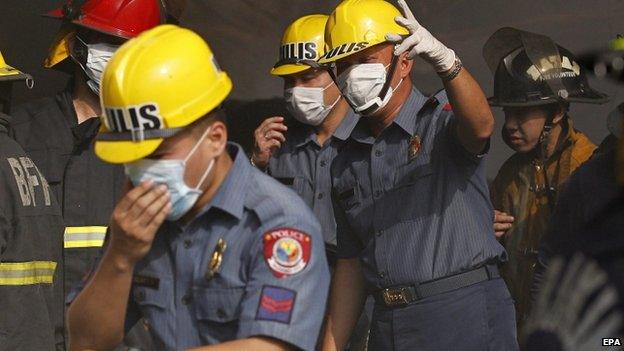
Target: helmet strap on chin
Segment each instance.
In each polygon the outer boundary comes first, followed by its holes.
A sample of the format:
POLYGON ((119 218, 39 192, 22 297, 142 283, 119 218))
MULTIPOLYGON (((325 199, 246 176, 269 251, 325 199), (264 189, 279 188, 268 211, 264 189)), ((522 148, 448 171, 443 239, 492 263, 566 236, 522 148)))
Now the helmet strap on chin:
MULTIPOLYGON (((548 146, 552 130, 555 113, 549 113, 535 149, 537 153, 544 179, 544 184, 545 188, 543 190, 546 194, 550 210, 553 211, 556 203, 555 195, 556 189, 551 186, 549 177, 547 164, 548 158, 548 146)), ((537 183, 535 187, 537 188, 537 183)))
MULTIPOLYGON (((392 79, 394 75, 398 61, 398 56, 394 55, 391 62, 389 69, 386 76, 386 80, 378 96, 379 100, 383 102, 388 92, 391 87, 392 79)), ((364 110, 359 112, 360 114, 364 115, 375 112, 381 106, 375 104, 364 110)))

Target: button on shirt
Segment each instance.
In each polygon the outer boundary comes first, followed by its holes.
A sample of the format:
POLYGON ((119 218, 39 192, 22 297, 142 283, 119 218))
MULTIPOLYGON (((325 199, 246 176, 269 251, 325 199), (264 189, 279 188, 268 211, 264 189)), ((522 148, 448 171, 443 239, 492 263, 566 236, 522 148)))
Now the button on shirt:
POLYGON ((285 143, 269 161, 268 170, 269 174, 284 184, 292 187, 313 210, 322 227, 325 243, 336 245, 336 226, 331 199, 331 180, 330 167, 340 148, 351 133, 358 120, 357 116, 351 109, 349 111, 331 137, 322 146, 318 144, 316 133, 314 127, 299 123, 292 133, 288 135, 285 143))
POLYGON ((339 258, 360 258, 368 288, 374 290, 391 286, 419 283, 465 271, 497 258, 504 259, 505 252, 494 236, 492 225, 492 209, 485 174, 484 157, 469 154, 457 140, 453 115, 445 93, 441 92, 429 100, 414 88, 395 119, 376 139, 361 118, 332 167, 333 193, 337 224, 339 258))
POLYGON ((316 342, 324 314, 329 284, 329 275, 319 223, 304 202, 273 179, 251 166, 240 146, 230 143, 227 149, 235 162, 214 197, 196 218, 183 227, 176 222, 165 222, 157 234, 151 250, 135 269, 128 313, 127 326, 139 317, 147 319, 157 350, 175 350, 262 335, 278 339, 305 350, 312 350, 316 342), (295 235, 285 239, 284 233, 295 235))

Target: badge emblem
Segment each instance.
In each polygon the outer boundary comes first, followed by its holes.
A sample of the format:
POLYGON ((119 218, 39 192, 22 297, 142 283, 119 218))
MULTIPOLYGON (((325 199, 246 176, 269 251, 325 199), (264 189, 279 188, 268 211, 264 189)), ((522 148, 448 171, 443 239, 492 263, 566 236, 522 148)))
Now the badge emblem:
POLYGON ((265 260, 274 275, 279 278, 299 273, 305 268, 310 259, 311 251, 311 239, 309 235, 295 229, 289 228, 280 228, 264 234, 264 254, 265 260))
POLYGON ((296 298, 296 291, 276 286, 263 285, 260 300, 256 315, 256 320, 262 320, 273 321, 288 324, 289 325, 296 298))
POLYGON ((409 144, 408 155, 408 161, 411 161, 415 159, 418 155, 421 149, 421 139, 418 135, 414 135, 410 140, 409 144))
POLYGON ((208 268, 204 277, 208 280, 212 279, 217 273, 222 263, 224 253, 227 247, 227 243, 221 237, 217 243, 214 250, 212 257, 208 265, 208 268))

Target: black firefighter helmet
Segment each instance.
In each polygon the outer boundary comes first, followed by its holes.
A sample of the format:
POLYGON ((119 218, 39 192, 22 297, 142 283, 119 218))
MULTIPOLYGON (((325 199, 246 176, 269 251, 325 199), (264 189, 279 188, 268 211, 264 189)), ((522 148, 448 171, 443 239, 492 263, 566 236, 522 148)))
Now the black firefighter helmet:
POLYGON ((483 55, 490 69, 494 75, 494 95, 488 99, 492 106, 530 106, 543 105, 558 102, 574 102, 600 104, 608 101, 608 96, 591 88, 588 83, 584 69, 578 64, 574 55, 568 50, 554 43, 549 37, 508 27, 497 30, 488 40, 483 49, 483 55))

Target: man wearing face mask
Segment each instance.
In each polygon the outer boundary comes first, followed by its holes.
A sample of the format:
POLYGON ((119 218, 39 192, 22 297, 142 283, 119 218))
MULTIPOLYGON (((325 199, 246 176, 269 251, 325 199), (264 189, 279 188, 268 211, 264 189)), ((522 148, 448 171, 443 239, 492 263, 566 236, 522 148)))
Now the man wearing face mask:
POLYGON ((516 152, 503 164, 492 185, 491 198, 495 209, 513 217, 505 227, 497 229, 497 234, 508 252, 509 260, 503 267, 502 272, 516 303, 517 318, 520 329, 530 309, 533 275, 537 262, 540 243, 548 228, 558 195, 559 188, 578 167, 590 158, 596 147, 584 134, 575 129, 568 112, 570 103, 603 103, 609 100, 607 96, 592 89, 588 84, 584 69, 579 66, 574 55, 545 36, 510 28, 502 28, 493 34, 484 45, 483 54, 494 76, 494 96, 489 99, 491 105, 503 107, 505 115, 503 139, 516 152))
POLYGON ((332 283, 329 317, 324 339, 324 350, 343 349, 362 308, 366 293, 371 293, 375 299, 368 349, 375 350, 515 350, 517 346, 513 306, 507 289, 498 272, 497 264, 506 258, 504 250, 495 238, 492 227, 492 207, 489 200, 483 155, 487 153, 494 120, 482 90, 453 51, 445 46, 417 22, 404 1, 399 1, 405 17, 390 3, 380 0, 346 0, 339 5, 329 18, 326 28, 327 53, 318 62, 335 65, 334 75, 345 98, 362 117, 332 165, 333 196, 337 225, 338 260, 332 283), (410 73, 416 55, 434 67, 446 89, 427 99, 412 84, 410 73))
POLYGON ((98 117, 101 113, 98 94, 102 72, 109 59, 121 43, 162 22, 163 16, 159 3, 154 0, 115 0, 111 1, 91 0, 82 2, 72 1, 46 15, 62 20, 62 25, 45 62, 45 67, 62 70, 72 76, 66 89, 55 96, 33 101, 17 107, 13 112, 13 136, 24 148, 47 179, 54 195, 61 206, 66 227, 64 234, 65 262, 63 279, 66 293, 84 278, 100 251, 104 238, 107 224, 122 187, 124 176, 122 167, 107 164, 97 159, 93 151, 94 138, 100 125, 98 117))
POLYGON ((331 182, 329 168, 341 145, 350 134, 358 118, 349 108, 327 71, 323 69, 311 67, 304 62, 317 59, 324 54, 324 31, 328 16, 324 15, 308 15, 295 20, 285 31, 280 48, 280 58, 270 73, 284 79, 284 96, 288 110, 298 123, 291 124, 291 131, 286 133, 287 128, 282 117, 267 118, 255 131, 255 148, 251 159, 253 164, 297 192, 314 212, 321 223, 329 261, 335 261, 335 250, 336 240, 335 223, 331 200, 331 182))
POLYGON ((96 272, 70 307, 68 320, 73 350, 108 349, 123 338, 124 328, 141 316, 147 321, 157 350, 284 350, 294 349, 313 350, 323 318, 329 281, 320 225, 303 201, 276 181, 251 166, 241 146, 228 142, 224 113, 219 107, 231 90, 232 84, 227 74, 221 70, 210 48, 197 34, 173 25, 162 25, 123 45, 112 59, 104 74, 102 88, 103 125, 95 145, 96 154, 107 162, 123 164, 132 184, 113 211, 109 243, 96 272))

